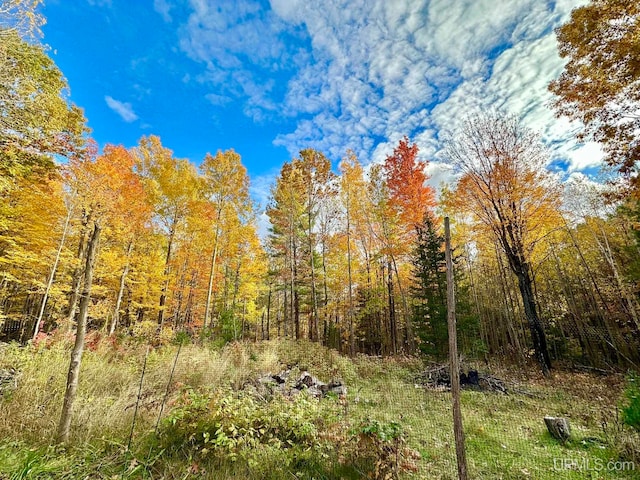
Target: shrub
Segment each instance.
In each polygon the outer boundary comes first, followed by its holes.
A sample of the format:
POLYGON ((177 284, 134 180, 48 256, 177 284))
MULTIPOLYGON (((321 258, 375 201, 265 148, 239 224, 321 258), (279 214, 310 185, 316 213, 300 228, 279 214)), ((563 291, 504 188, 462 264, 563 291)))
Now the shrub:
POLYGON ((221 460, 235 461, 241 458, 247 461, 250 466, 255 465, 265 449, 283 450, 296 448, 301 451, 322 448, 318 432, 325 422, 329 402, 318 402, 301 393, 293 398, 275 397, 271 402, 264 402, 246 393, 221 390, 214 393, 185 389, 179 397, 175 407, 164 421, 159 433, 159 444, 169 452, 185 454, 191 458, 200 459, 211 456, 221 460))
POLYGON ((157 346, 171 344, 174 340, 175 334, 171 326, 165 325, 158 329, 158 325, 156 322, 149 320, 143 320, 143 321, 136 323, 132 326, 132 331, 133 337, 139 339, 144 343, 148 343, 150 342, 157 346))
POLYGON ((400 424, 396 422, 382 423, 375 420, 362 422, 359 426, 352 430, 352 447, 355 454, 352 462, 362 464, 361 468, 369 473, 369 478, 379 480, 397 478, 401 472, 416 472, 418 468, 415 461, 421 457, 417 452, 407 446, 404 430, 400 424))

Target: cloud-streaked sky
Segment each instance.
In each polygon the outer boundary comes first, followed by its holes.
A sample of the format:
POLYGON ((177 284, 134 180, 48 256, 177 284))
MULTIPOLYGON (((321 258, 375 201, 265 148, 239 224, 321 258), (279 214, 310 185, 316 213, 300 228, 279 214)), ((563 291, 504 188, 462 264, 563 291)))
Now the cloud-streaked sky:
POLYGON ((199 163, 207 151, 232 148, 240 153, 259 191, 284 162, 308 146, 322 150, 336 164, 349 148, 355 151, 363 163, 382 160, 404 134, 419 144, 422 157, 432 161, 433 184, 447 176, 446 159, 437 156, 443 138, 470 114, 491 108, 513 112, 540 133, 551 149, 555 165, 571 173, 597 166, 601 155, 596 145, 578 146, 572 138, 576 127, 553 117, 547 85, 562 69, 553 29, 567 20, 571 10, 587 0, 341 0, 316 2, 305 0, 49 0, 46 5, 45 42, 51 45, 53 57, 70 82, 72 100, 85 109, 93 135, 101 145, 108 142, 133 146, 142 135, 157 134, 180 157, 199 163))

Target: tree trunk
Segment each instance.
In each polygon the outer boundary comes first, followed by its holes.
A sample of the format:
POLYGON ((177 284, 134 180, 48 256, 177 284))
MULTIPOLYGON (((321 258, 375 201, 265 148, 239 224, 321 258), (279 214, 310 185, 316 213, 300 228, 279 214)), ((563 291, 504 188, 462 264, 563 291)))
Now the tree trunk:
POLYGON ((270 340, 270 328, 271 310, 272 288, 272 286, 270 282, 269 287, 269 288, 267 304, 266 321, 267 319, 266 326, 266 340, 270 340))
POLYGON ((323 276, 323 290, 324 294, 323 301, 323 316, 324 333, 323 335, 325 345, 328 340, 327 336, 328 322, 328 287, 327 280, 326 257, 326 245, 325 236, 323 233, 322 246, 322 254, 323 276))
POLYGON ((295 336, 296 340, 301 338, 300 327, 300 318, 299 295, 297 284, 297 245, 295 241, 295 236, 292 236, 292 283, 291 281, 292 288, 291 297, 292 305, 292 312, 294 324, 295 336))
POLYGON ((127 250, 127 260, 123 271, 120 279, 120 283, 115 306, 112 320, 109 331, 110 336, 114 334, 116 328, 119 321, 119 312, 121 305, 125 287, 126 279, 129 271, 130 265, 130 256, 132 252, 133 248, 133 242, 134 241, 130 240, 127 250))
POLYGON ((75 400, 78 384, 79 374, 84 348, 84 344, 87 322, 87 315, 90 301, 90 297, 97 246, 99 242, 100 233, 101 229, 98 223, 95 223, 92 235, 87 247, 86 260, 84 271, 84 282, 82 296, 80 302, 76 336, 74 346, 72 350, 62 411, 57 434, 58 441, 61 443, 68 443, 71 420, 73 404, 75 400))
POLYGON ((308 218, 308 241, 309 255, 311 279, 311 287, 312 305, 311 319, 309 331, 309 338, 314 341, 319 341, 318 310, 315 275, 314 256, 314 251, 315 247, 313 243, 312 230, 312 225, 311 206, 310 208, 308 218))
POLYGON ((514 302, 511 294, 512 290, 507 281, 507 271, 503 261, 498 245, 496 243, 495 248, 495 252, 498 263, 500 282, 504 303, 503 301, 505 315, 504 319, 506 324, 508 337, 510 338, 510 342, 517 352, 519 357, 524 356, 524 351, 521 346, 517 332, 516 332, 513 324, 516 311, 514 302))
POLYGON ((537 313, 532 287, 532 282, 528 265, 524 264, 519 272, 517 272, 518 283, 523 302, 525 314, 528 322, 537 359, 541 366, 543 374, 546 376, 550 375, 551 362, 548 349, 545 332, 537 313))
POLYGON ((355 342, 354 321, 353 290, 351 255, 351 247, 350 224, 350 212, 347 204, 347 233, 347 249, 348 271, 348 290, 349 312, 349 337, 350 355, 355 356, 355 342))
POLYGON ((187 297, 187 301, 185 311, 185 321, 186 325, 190 325, 192 322, 192 316, 194 295, 194 291, 197 284, 198 271, 194 269, 191 274, 191 278, 189 284, 189 292, 187 297))
POLYGON ((392 352, 394 355, 398 353, 397 326, 395 311, 395 304, 393 292, 393 273, 391 263, 388 259, 387 266, 387 284, 388 296, 389 318, 389 329, 392 346, 392 352))
POLYGON ((244 340, 244 335, 246 327, 246 300, 243 299, 242 317, 241 330, 241 339, 244 340))
POLYGON ((164 270, 163 275, 165 277, 159 302, 158 324, 161 328, 164 322, 165 310, 165 306, 168 287, 169 281, 169 268, 171 257, 173 242, 175 234, 175 224, 173 224, 170 231, 164 270))
POLYGON ((408 353, 412 354, 415 349, 415 340, 414 336, 411 316, 411 312, 409 311, 408 304, 404 290, 401 283, 395 259, 393 255, 391 255, 392 262, 396 278, 398 285, 398 289, 400 293, 403 307, 403 316, 405 321, 406 335, 406 342, 408 353))
POLYGON ((82 282, 84 271, 81 263, 85 256, 87 245, 88 224, 89 224, 92 214, 84 215, 78 247, 77 256, 79 263, 74 270, 72 277, 72 286, 70 295, 68 308, 66 330, 67 332, 71 331, 75 317, 79 294, 80 285, 82 282))
POLYGON ((215 266, 217 258, 218 252, 219 225, 220 219, 221 210, 219 209, 217 214, 216 229, 214 239, 214 247, 212 255, 209 279, 208 288, 205 307, 205 315, 203 324, 203 328, 205 328, 209 322, 211 303, 211 299, 214 279, 215 273, 215 266))
MULTIPOLYGON (((283 335, 286 339, 289 334, 288 326, 290 322, 291 316, 291 306, 290 296, 287 288, 283 288, 283 306, 282 329, 283 335)), ((278 331, 278 336, 280 335, 280 331, 278 331)))
POLYGON ((67 234, 70 221, 72 215, 73 209, 70 207, 65 221, 62 235, 56 255, 43 297, 37 319, 34 328, 32 340, 35 340, 37 335, 38 334, 46 306, 49 294, 55 277, 61 254, 67 234))
POLYGON ((237 301, 237 297, 239 292, 239 283, 240 279, 239 274, 241 266, 241 258, 239 258, 234 274, 234 287, 232 297, 232 304, 231 309, 235 319, 235 314, 237 301))

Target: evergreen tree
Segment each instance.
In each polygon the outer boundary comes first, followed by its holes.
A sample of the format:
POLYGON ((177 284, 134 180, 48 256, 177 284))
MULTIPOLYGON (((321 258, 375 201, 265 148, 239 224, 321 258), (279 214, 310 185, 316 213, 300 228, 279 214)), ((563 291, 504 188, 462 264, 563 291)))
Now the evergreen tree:
MULTIPOLYGON (((414 283, 412 289, 413 307, 412 312, 420 344, 420 350, 425 354, 444 359, 448 354, 448 334, 446 292, 446 268, 443 236, 439 234, 431 216, 426 214, 422 224, 416 227, 417 237, 412 259, 414 283)), ((456 319, 460 351, 475 356, 484 353, 484 347, 479 339, 479 317, 473 313, 469 288, 459 265, 459 257, 454 256, 454 274, 456 293, 456 319)))
POLYGON ((412 291, 414 300, 413 307, 414 322, 417 327, 417 333, 420 340, 420 350, 424 353, 443 358, 447 353, 447 319, 446 296, 446 277, 445 254, 443 248, 444 239, 436 230, 433 220, 430 215, 426 215, 422 224, 416 226, 417 240, 413 256, 413 267, 414 285, 412 291))

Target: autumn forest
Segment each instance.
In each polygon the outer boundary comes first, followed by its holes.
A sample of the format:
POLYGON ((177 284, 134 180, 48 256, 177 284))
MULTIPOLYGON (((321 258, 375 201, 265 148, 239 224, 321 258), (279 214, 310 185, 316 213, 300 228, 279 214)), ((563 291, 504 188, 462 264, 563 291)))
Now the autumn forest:
MULTIPOLYGON (((552 358, 577 360, 595 365, 635 365, 639 360, 638 257, 634 197, 617 193, 621 187, 595 183, 585 178, 564 183, 544 167, 550 157, 539 139, 514 118, 496 115, 469 119, 457 138, 451 138, 446 154, 461 176, 456 186, 443 186, 437 202, 435 190, 427 184, 426 163, 418 159, 418 147, 405 137, 383 163, 371 165, 347 151, 335 171, 324 153, 307 149, 280 170, 266 211, 271 227, 267 238, 258 238, 257 215, 249 193, 249 178, 238 153, 232 150, 209 155, 198 164, 177 157, 155 136, 143 137, 135 148, 107 144, 100 153, 86 136, 81 113, 58 97, 62 83, 34 98, 29 124, 5 136, 3 143, 0 307, 5 330, 24 341, 57 330, 70 331, 79 313, 88 319, 89 328, 106 334, 171 335, 175 332, 225 339, 308 338, 344 352, 383 355, 423 352, 446 355, 446 313, 442 216, 452 217, 462 346, 469 354, 527 358, 534 348, 542 351, 547 368, 552 358), (53 163, 51 154, 67 156, 63 163, 53 163)), ((11 35, 10 40, 38 60, 37 73, 61 80, 61 75, 40 51, 11 35)), ((5 121, 18 121, 25 107, 21 105, 5 121)))
MULTIPOLYGON (((550 169, 552 153, 538 134, 524 125, 518 116, 496 111, 468 117, 446 141, 442 156, 451 168, 456 182, 433 187, 429 181, 428 164, 413 139, 404 136, 382 163, 345 151, 341 160, 304 146, 292 160, 283 164, 272 186, 269 203, 260 210, 250 193, 250 178, 238 150, 216 150, 200 159, 179 159, 157 135, 143 136, 134 147, 95 144, 81 108, 68 102, 64 76, 35 37, 41 18, 26 15, 30 2, 11 1, 6 15, 23 15, 26 19, 0 31, 0 340, 39 344, 54 338, 67 339, 78 367, 87 341, 141 339, 157 348, 179 339, 218 345, 259 342, 277 339, 310 342, 348 356, 446 358, 448 350, 446 284, 443 218, 451 218, 458 340, 462 356, 480 361, 522 365, 547 376, 556 369, 577 366, 595 371, 625 371, 640 366, 640 247, 637 169, 638 128, 624 130, 611 115, 599 117, 580 103, 591 94, 572 68, 587 60, 571 23, 558 31, 562 54, 570 61, 561 77, 549 86, 556 95, 558 112, 583 121, 587 133, 603 144, 608 166, 597 179, 550 169), (259 234, 259 222, 268 223, 268 231, 259 234)), ((636 63, 630 90, 611 91, 612 101, 626 94, 637 110, 639 73, 636 63)), ((595 21, 586 7, 573 21, 595 21)), ((60 439, 69 438, 69 423, 57 426, 60 439)), ((81 374, 69 367, 69 382, 81 374)), ((637 22, 639 7, 628 7, 637 22)), ((619 2, 596 0, 595 7, 619 2)), ((64 398, 70 413, 73 399, 64 398)))

